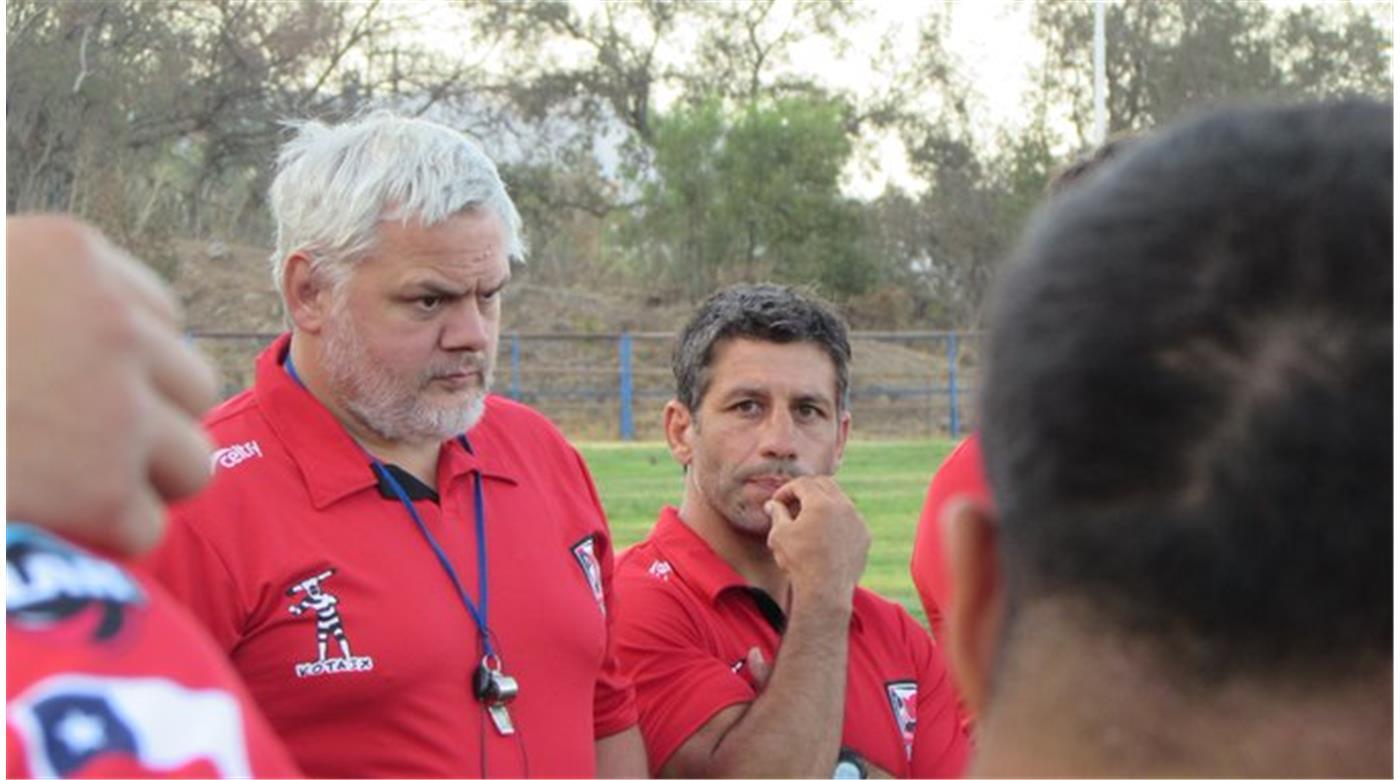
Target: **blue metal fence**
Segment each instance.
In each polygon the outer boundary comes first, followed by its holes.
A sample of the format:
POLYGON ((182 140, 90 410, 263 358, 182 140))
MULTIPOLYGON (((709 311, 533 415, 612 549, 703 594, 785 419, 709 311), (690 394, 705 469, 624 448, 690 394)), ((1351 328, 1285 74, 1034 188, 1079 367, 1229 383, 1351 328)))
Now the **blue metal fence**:
MULTIPOLYGON (((506 358, 498 361, 495 380, 496 391, 530 404, 551 417, 572 437, 630 439, 660 437, 660 408, 674 395, 669 360, 674 334, 649 332, 586 334, 511 333, 504 333, 501 346, 506 358)), ((981 333, 948 331, 888 332, 852 331, 853 354, 850 398, 858 435, 897 437, 936 435, 958 436, 966 431, 977 381, 981 333)), ((250 382, 254 355, 273 339, 275 334, 212 332, 188 334, 224 371, 226 396, 242 390, 250 382)))

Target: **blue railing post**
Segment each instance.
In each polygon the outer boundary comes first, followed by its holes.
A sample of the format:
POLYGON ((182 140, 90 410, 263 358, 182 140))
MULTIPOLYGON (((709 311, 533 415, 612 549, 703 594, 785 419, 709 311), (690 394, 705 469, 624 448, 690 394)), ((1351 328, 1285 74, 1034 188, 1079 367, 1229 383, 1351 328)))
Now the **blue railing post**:
POLYGON ((619 338, 619 416, 620 438, 625 441, 634 440, 635 432, 633 418, 632 338, 630 333, 624 331, 619 338))
POLYGON ((511 369, 510 396, 513 400, 521 400, 522 395, 521 378, 521 370, 520 339, 518 333, 512 333, 510 343, 510 365, 511 369))
POLYGON ((950 436, 956 439, 959 435, 959 412, 958 405, 957 372, 958 334, 949 332, 946 337, 947 347, 948 375, 948 391, 950 407, 949 418, 950 436))

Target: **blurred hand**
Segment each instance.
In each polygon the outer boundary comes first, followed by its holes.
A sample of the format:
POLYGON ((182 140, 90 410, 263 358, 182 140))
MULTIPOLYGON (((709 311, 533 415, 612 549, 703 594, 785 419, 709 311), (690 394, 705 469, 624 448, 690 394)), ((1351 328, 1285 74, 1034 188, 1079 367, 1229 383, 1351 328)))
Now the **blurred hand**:
POLYGON ((128 555, 146 550, 157 542, 164 528, 165 501, 189 495, 203 486, 210 476, 210 448, 197 419, 216 399, 213 369, 180 339, 178 305, 154 273, 108 242, 98 231, 69 217, 40 215, 7 218, 7 513, 10 520, 33 523, 128 555))
POLYGON ((788 576, 795 602, 809 598, 820 603, 849 609, 853 592, 865 567, 870 541, 868 529, 853 505, 830 476, 803 476, 790 481, 779 489, 765 506, 773 522, 767 541, 778 565, 788 576))

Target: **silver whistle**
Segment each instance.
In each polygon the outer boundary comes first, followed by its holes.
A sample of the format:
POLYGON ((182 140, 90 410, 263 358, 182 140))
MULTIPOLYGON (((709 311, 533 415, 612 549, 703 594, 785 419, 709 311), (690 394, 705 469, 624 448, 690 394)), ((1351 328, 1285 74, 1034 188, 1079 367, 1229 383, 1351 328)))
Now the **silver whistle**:
POLYGON ((500 703, 488 705, 487 709, 496 730, 503 736, 508 736, 514 734, 515 730, 509 713, 505 705, 500 703))
POLYGON ((473 695, 485 705, 495 728, 503 736, 515 734, 515 730, 506 705, 518 695, 519 687, 516 679, 502 673, 500 658, 494 655, 483 656, 480 664, 473 674, 473 695))

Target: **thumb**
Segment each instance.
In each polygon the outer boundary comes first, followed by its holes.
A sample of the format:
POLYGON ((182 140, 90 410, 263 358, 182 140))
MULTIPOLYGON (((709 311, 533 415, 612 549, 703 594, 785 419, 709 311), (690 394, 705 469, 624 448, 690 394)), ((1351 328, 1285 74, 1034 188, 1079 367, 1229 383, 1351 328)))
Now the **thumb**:
POLYGON ((764 509, 774 524, 784 521, 792 521, 793 519, 789 506, 783 501, 775 499, 770 499, 764 505, 764 509))
POLYGON ((771 666, 765 661, 761 649, 755 646, 750 648, 747 654, 746 659, 750 674, 757 688, 760 692, 766 687, 772 671, 771 666))

